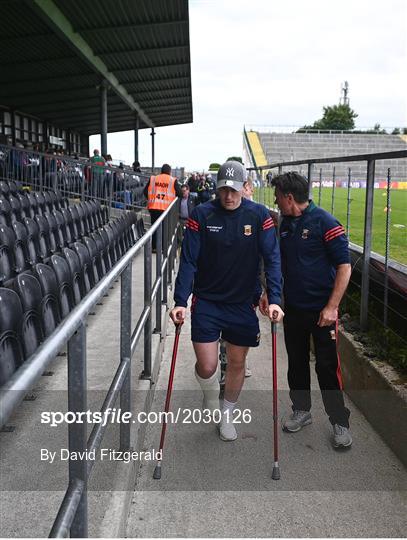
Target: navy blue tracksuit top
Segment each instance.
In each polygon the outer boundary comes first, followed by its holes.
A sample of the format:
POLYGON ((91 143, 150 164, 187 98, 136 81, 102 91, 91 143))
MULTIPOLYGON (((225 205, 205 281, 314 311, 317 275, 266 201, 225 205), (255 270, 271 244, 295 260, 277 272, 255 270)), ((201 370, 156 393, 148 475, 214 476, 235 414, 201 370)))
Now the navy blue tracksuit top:
POLYGON ((280 239, 285 305, 304 310, 313 311, 319 311, 325 307, 333 290, 336 274, 337 265, 350 263, 350 258, 347 238, 343 226, 329 213, 311 202, 300 217, 292 217, 284 216, 280 226, 280 239))
POLYGON ((259 262, 263 258, 269 303, 281 304, 281 274, 279 246, 273 222, 267 210, 264 206, 242 198, 241 206, 234 210, 225 210, 221 205, 219 200, 210 201, 195 208, 187 222, 182 248, 179 272, 176 280, 174 297, 175 305, 185 307, 192 291, 197 297, 211 301, 231 304, 236 303, 252 302, 258 292, 259 262))

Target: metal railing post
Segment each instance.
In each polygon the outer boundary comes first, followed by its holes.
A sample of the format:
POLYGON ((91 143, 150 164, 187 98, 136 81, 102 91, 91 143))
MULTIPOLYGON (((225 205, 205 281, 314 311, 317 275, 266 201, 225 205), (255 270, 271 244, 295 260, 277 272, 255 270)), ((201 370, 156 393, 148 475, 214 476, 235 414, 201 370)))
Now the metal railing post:
POLYGON ((151 379, 152 342, 151 344, 152 324, 151 303, 152 281, 152 242, 150 237, 144 246, 144 309, 149 309, 149 313, 144 326, 144 367, 142 375, 142 379, 151 379))
POLYGON ((312 197, 312 180, 313 164, 309 162, 308 167, 307 175, 308 181, 308 198, 311 199, 312 197))
POLYGON ((390 232, 391 208, 391 171, 388 167, 387 178, 386 197, 386 229, 385 252, 385 263, 384 270, 385 268, 384 283, 384 304, 383 323, 387 328, 388 322, 388 270, 389 266, 390 232))
MULTIPOLYGON (((132 264, 131 261, 121 275, 121 295, 120 318, 120 361, 122 362, 127 359, 131 359, 131 316, 132 294, 132 264)), ((131 412, 131 361, 120 392, 120 404, 121 412, 131 412)), ((130 443, 131 423, 120 422, 120 450, 124 451, 130 449, 130 443)))
POLYGON ((162 297, 163 304, 167 305, 168 301, 168 261, 167 257, 168 251, 168 222, 169 218, 166 216, 163 222, 163 262, 167 261, 166 262, 167 266, 164 271, 162 277, 162 291, 163 299, 162 297))
MULTIPOLYGON (((78 329, 72 336, 68 342, 68 411, 75 413, 84 412, 87 410, 87 377, 86 354, 86 331, 85 324, 82 322, 78 329)), ((86 459, 74 460, 69 459, 69 481, 72 482, 77 479, 84 483, 84 489, 74 518, 70 530, 70 536, 75 538, 88 537, 88 531, 87 477, 87 463, 86 459)), ((87 447, 87 426, 86 422, 81 423, 75 422, 69 424, 68 431, 69 447, 70 455, 74 452, 84 452, 87 447)))
POLYGON ((320 168, 319 175, 319 182, 318 199, 318 206, 322 205, 321 204, 322 188, 322 168, 320 168))
POLYGON ((156 232, 156 280, 160 279, 160 283, 158 288, 155 301, 156 305, 156 322, 154 332, 161 335, 162 328, 161 327, 161 321, 162 299, 162 247, 163 243, 162 240, 163 228, 161 223, 156 232))
POLYGON ((346 229, 346 233, 348 237, 348 240, 350 237, 350 208, 351 200, 350 196, 351 192, 351 168, 349 168, 348 171, 347 193, 347 208, 346 229))
POLYGON ((44 186, 43 169, 43 160, 41 155, 38 156, 39 160, 39 165, 38 169, 39 179, 39 187, 40 191, 42 191, 44 186))
POLYGON ((333 170, 332 183, 333 181, 332 188, 331 209, 331 213, 332 215, 334 214, 335 196, 336 178, 336 169, 334 165, 333 170))
POLYGON ((369 160, 367 164, 367 177, 366 196, 365 209, 364 232, 363 255, 361 293, 360 316, 360 325, 362 330, 366 330, 368 326, 368 308, 369 286, 369 273, 371 249, 372 237, 372 226, 373 212, 374 190, 375 166, 375 160, 369 160))
POLYGON ((52 171, 53 183, 53 189, 54 191, 58 191, 58 177, 57 164, 57 160, 56 158, 52 158, 52 162, 53 166, 52 165, 53 173, 52 171))

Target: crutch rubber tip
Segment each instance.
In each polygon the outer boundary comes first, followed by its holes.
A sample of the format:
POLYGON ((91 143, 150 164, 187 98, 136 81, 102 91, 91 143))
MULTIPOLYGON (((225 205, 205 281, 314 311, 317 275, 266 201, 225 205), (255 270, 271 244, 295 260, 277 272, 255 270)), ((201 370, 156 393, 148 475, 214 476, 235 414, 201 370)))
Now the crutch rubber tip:
POLYGON ((157 464, 154 470, 153 477, 153 479, 157 479, 155 480, 161 479, 161 464, 157 464))
POLYGON ((271 476, 273 480, 279 480, 280 478, 280 471, 279 467, 275 466, 274 465, 272 472, 272 476, 271 476))

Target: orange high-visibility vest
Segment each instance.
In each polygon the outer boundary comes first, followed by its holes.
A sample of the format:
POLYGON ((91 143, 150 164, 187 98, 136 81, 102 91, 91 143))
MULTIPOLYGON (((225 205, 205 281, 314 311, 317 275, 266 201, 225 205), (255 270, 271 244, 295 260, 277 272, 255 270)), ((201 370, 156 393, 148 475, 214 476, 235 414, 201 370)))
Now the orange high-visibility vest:
POLYGON ((150 210, 158 210, 165 211, 176 197, 175 184, 176 179, 167 174, 161 174, 157 176, 151 176, 148 189, 148 203, 147 208, 150 210))

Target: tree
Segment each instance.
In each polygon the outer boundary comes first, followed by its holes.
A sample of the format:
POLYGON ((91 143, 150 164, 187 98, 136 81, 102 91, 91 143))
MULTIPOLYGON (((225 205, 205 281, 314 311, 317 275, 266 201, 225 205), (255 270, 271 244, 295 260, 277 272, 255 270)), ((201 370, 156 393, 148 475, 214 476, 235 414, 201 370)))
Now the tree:
POLYGON ((240 157, 230 157, 225 161, 239 161, 237 162, 243 163, 242 158, 240 157))
POLYGON ((392 133, 393 135, 397 135, 401 134, 401 132, 400 128, 397 127, 393 129, 392 133))
POLYGON ((209 166, 209 170, 212 171, 218 171, 221 165, 218 163, 211 163, 209 166))
POLYGON ((313 129, 328 130, 350 130, 354 129, 355 125, 354 119, 358 116, 350 107, 348 104, 340 104, 331 106, 323 107, 323 117, 315 122, 314 121, 313 129))

